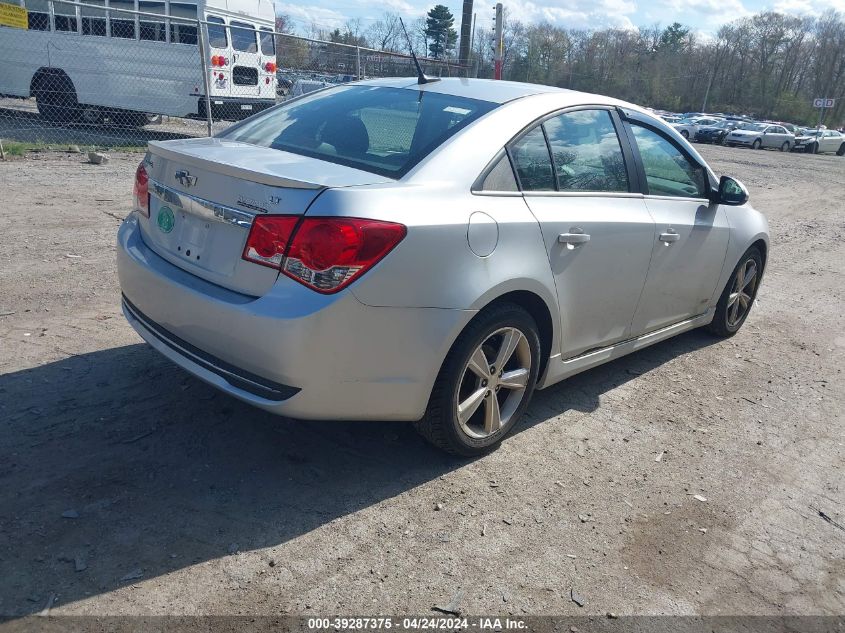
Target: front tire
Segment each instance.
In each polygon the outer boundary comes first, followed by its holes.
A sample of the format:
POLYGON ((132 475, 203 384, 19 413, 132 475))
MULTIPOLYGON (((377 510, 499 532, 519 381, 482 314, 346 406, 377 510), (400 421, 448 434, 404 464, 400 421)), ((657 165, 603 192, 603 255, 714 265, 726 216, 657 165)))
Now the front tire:
POLYGON ((52 122, 74 122, 79 118, 80 110, 75 89, 69 78, 62 74, 45 74, 40 77, 36 88, 33 92, 39 114, 45 119, 52 122))
POLYGON ((536 384, 540 359, 540 343, 537 325, 531 315, 515 304, 505 303, 485 310, 478 314, 460 335, 446 357, 434 385, 425 416, 414 425, 424 438, 446 452, 469 457, 481 455, 494 449, 513 428, 528 406, 536 384))
POLYGON ((738 332, 750 312, 755 300, 763 270, 762 254, 757 247, 751 247, 741 258, 728 281, 718 302, 713 320, 706 328, 717 336, 726 338, 732 336, 738 332))
POLYGON ((686 130, 681 130, 681 135, 687 140, 689 140, 689 132, 686 130))

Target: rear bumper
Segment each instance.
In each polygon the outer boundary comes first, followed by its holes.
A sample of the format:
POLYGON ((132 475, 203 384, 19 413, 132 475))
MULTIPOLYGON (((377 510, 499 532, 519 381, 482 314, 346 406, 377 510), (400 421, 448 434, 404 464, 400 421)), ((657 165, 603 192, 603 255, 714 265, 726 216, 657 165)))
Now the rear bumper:
POLYGON ((118 271, 124 299, 124 315, 140 336, 158 351, 200 379, 245 402, 277 414, 307 419, 416 420, 423 416, 434 381, 450 345, 475 312, 428 308, 393 308, 365 306, 347 291, 332 295, 319 295, 282 275, 266 295, 256 298, 232 292, 196 277, 158 256, 145 245, 133 214, 119 229, 117 249, 118 271))
MULTIPOLYGON (((254 99, 226 97, 210 97, 212 118, 216 118, 230 120, 239 120, 276 105, 275 99, 254 99)), ((202 117, 206 117, 206 102, 205 97, 200 97, 198 101, 198 116, 202 117)))

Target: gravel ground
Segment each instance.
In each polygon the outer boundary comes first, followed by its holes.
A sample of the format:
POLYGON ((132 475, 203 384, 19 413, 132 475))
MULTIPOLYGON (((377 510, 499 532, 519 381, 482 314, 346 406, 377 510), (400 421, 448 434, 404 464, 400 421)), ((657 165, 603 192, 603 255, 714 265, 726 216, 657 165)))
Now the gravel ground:
POLYGON ((462 591, 461 607, 466 613, 529 614, 845 614, 845 480, 843 476, 845 325, 842 279, 845 274, 845 159, 704 146, 701 151, 718 172, 733 174, 749 185, 753 203, 770 218, 772 239, 769 268, 755 308, 739 335, 721 342, 695 331, 538 392, 522 426, 497 452, 472 462, 448 458, 426 444, 402 423, 316 423, 275 418, 212 390, 163 359, 136 336, 120 315, 113 246, 116 229, 126 212, 137 155, 113 154, 110 164, 94 167, 78 154, 41 153, 0 165, 0 614, 260 614, 426 614, 462 591), (571 600, 572 589, 584 600, 581 608, 571 600))

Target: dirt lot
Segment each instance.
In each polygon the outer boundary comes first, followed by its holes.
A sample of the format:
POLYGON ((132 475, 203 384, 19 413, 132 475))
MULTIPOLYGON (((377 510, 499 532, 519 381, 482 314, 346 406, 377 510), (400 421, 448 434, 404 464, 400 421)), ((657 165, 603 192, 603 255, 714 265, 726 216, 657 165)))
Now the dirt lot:
POLYGON ((845 366, 845 158, 704 147, 702 151, 717 171, 740 177, 771 222, 773 249, 758 303, 740 334, 722 342, 695 331, 538 393, 520 430, 492 455, 469 462, 442 456, 402 423, 313 423, 274 418, 212 390, 163 359, 135 335, 120 314, 113 245, 115 232, 127 209, 137 155, 113 155, 111 164, 95 167, 76 154, 35 154, 0 166, 0 614, 62 613, 67 614, 425 614, 462 591, 461 608, 468 613, 527 614, 845 614, 845 427, 843 373, 845 366), (573 587, 586 603, 580 608, 569 597, 573 587))

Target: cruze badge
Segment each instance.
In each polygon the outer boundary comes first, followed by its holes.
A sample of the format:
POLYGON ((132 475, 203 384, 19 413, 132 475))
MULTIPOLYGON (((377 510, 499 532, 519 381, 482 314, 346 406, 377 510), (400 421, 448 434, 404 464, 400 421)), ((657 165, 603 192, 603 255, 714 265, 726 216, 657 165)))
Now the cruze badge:
POLYGON ((187 188, 191 187, 195 185, 197 181, 197 177, 192 175, 186 170, 178 170, 175 174, 175 179, 183 186, 187 188))

